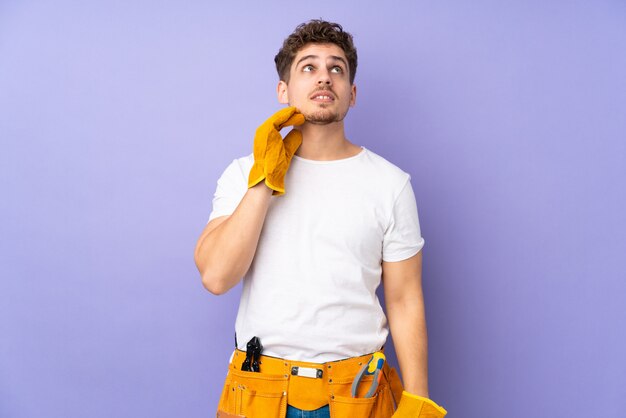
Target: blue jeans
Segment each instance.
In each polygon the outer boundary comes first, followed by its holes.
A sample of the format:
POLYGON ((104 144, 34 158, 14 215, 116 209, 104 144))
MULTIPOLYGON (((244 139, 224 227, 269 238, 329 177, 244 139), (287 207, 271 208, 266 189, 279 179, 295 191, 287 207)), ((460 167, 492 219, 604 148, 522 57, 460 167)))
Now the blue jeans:
POLYGON ((290 405, 287 405, 287 411, 286 418, 330 418, 329 404, 318 409, 310 411, 305 411, 294 407, 290 405))

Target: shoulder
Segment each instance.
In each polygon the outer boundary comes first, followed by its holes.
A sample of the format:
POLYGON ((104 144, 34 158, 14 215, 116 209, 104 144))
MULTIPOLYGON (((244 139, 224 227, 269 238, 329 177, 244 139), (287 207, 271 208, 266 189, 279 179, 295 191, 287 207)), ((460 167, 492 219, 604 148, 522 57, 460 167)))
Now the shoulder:
POLYGON ((225 169, 222 176, 224 177, 239 178, 243 177, 247 179, 248 174, 251 168, 254 163, 254 156, 252 152, 250 154, 243 156, 238 157, 233 159, 228 165, 225 169))
POLYGON ((253 152, 235 159, 237 161, 242 165, 248 165, 252 166, 254 162, 254 156, 253 152))
POLYGON ((254 161, 254 155, 255 154, 251 153, 246 155, 238 157, 233 160, 233 164, 237 164, 241 167, 249 166, 251 167, 253 165, 254 161))
POLYGON ((365 159, 366 163, 370 165, 370 170, 375 176, 393 187, 397 187, 402 188, 410 179, 411 175, 387 159, 369 149, 366 149, 366 157, 365 159))

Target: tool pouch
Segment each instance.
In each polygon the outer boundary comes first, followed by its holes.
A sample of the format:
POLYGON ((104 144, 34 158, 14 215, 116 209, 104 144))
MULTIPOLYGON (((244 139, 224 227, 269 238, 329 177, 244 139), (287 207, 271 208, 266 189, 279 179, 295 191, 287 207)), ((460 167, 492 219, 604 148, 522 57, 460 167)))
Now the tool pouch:
POLYGON ((330 418, 353 418, 357 417, 376 418, 390 418, 396 409, 402 393, 402 384, 395 369, 390 367, 386 361, 383 366, 381 379, 377 389, 371 397, 365 398, 374 378, 373 374, 363 376, 357 390, 357 396, 353 398, 351 394, 353 381, 361 366, 371 359, 370 355, 339 361, 341 367, 333 367, 339 369, 333 373, 332 381, 328 384, 329 392, 330 418), (399 394, 395 393, 398 387, 400 388, 399 394), (355 358, 359 360, 355 365, 355 358))
POLYGON ((400 401, 404 388, 399 376, 395 368, 390 368, 382 370, 385 372, 385 378, 389 384, 391 394, 393 398, 394 404, 394 412, 397 407, 400 401))
MULTIPOLYGON (((357 417, 378 418, 389 418, 393 413, 393 403, 389 387, 383 376, 378 387, 371 397, 367 398, 363 397, 367 392, 373 380, 373 375, 362 377, 357 393, 357 397, 351 397, 351 389, 354 376, 346 376, 346 378, 335 378, 329 385, 330 393, 329 398, 330 414, 331 418, 353 418, 357 417)), ((354 374, 358 373, 357 369, 354 374)))
POLYGON ((286 417, 288 378, 284 375, 276 375, 230 369, 224 385, 218 407, 217 417, 226 418, 236 417, 241 418, 257 417, 262 418, 282 418, 286 417))
POLYGON ((295 361, 260 355, 260 372, 241 371, 239 366, 246 353, 236 349, 231 360, 218 405, 217 418, 285 418, 288 404, 303 410, 313 410, 328 404, 331 418, 391 418, 401 397, 403 387, 395 368, 391 368, 385 362, 380 383, 372 397, 364 398, 373 380, 373 375, 363 376, 355 398, 351 397, 352 383, 361 366, 371 358, 371 354, 364 356, 320 364, 295 361), (294 367, 310 368, 314 366, 322 370, 322 378, 305 377, 293 374, 294 367))

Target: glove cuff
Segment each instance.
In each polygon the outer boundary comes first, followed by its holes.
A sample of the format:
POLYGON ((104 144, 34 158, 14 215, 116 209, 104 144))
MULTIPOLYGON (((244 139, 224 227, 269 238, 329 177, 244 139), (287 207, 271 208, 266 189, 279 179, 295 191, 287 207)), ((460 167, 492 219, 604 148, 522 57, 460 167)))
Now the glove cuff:
POLYGON ((447 414, 447 410, 442 407, 429 398, 424 397, 410 393, 405 390, 403 390, 402 394, 403 398, 404 396, 418 400, 424 403, 425 404, 429 405, 440 413, 442 417, 446 415, 447 414))
POLYGON ((264 161, 255 161, 249 173, 248 178, 248 188, 253 187, 266 178, 265 170, 264 161))
POLYGON ((279 196, 285 194, 285 190, 284 187, 281 187, 275 184, 267 177, 265 179, 265 183, 269 188, 273 190, 273 191, 272 195, 277 196, 279 196))

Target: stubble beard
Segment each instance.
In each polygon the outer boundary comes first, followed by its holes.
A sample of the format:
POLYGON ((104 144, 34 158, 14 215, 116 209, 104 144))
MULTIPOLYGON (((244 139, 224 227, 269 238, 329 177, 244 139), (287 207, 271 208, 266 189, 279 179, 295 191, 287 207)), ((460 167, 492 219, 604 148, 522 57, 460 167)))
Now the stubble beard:
POLYGON ((347 108, 345 112, 335 111, 331 110, 333 109, 324 108, 324 104, 319 105, 323 109, 318 109, 314 111, 304 114, 306 122, 313 124, 320 125, 326 125, 332 123, 339 122, 343 120, 347 114, 347 108))

